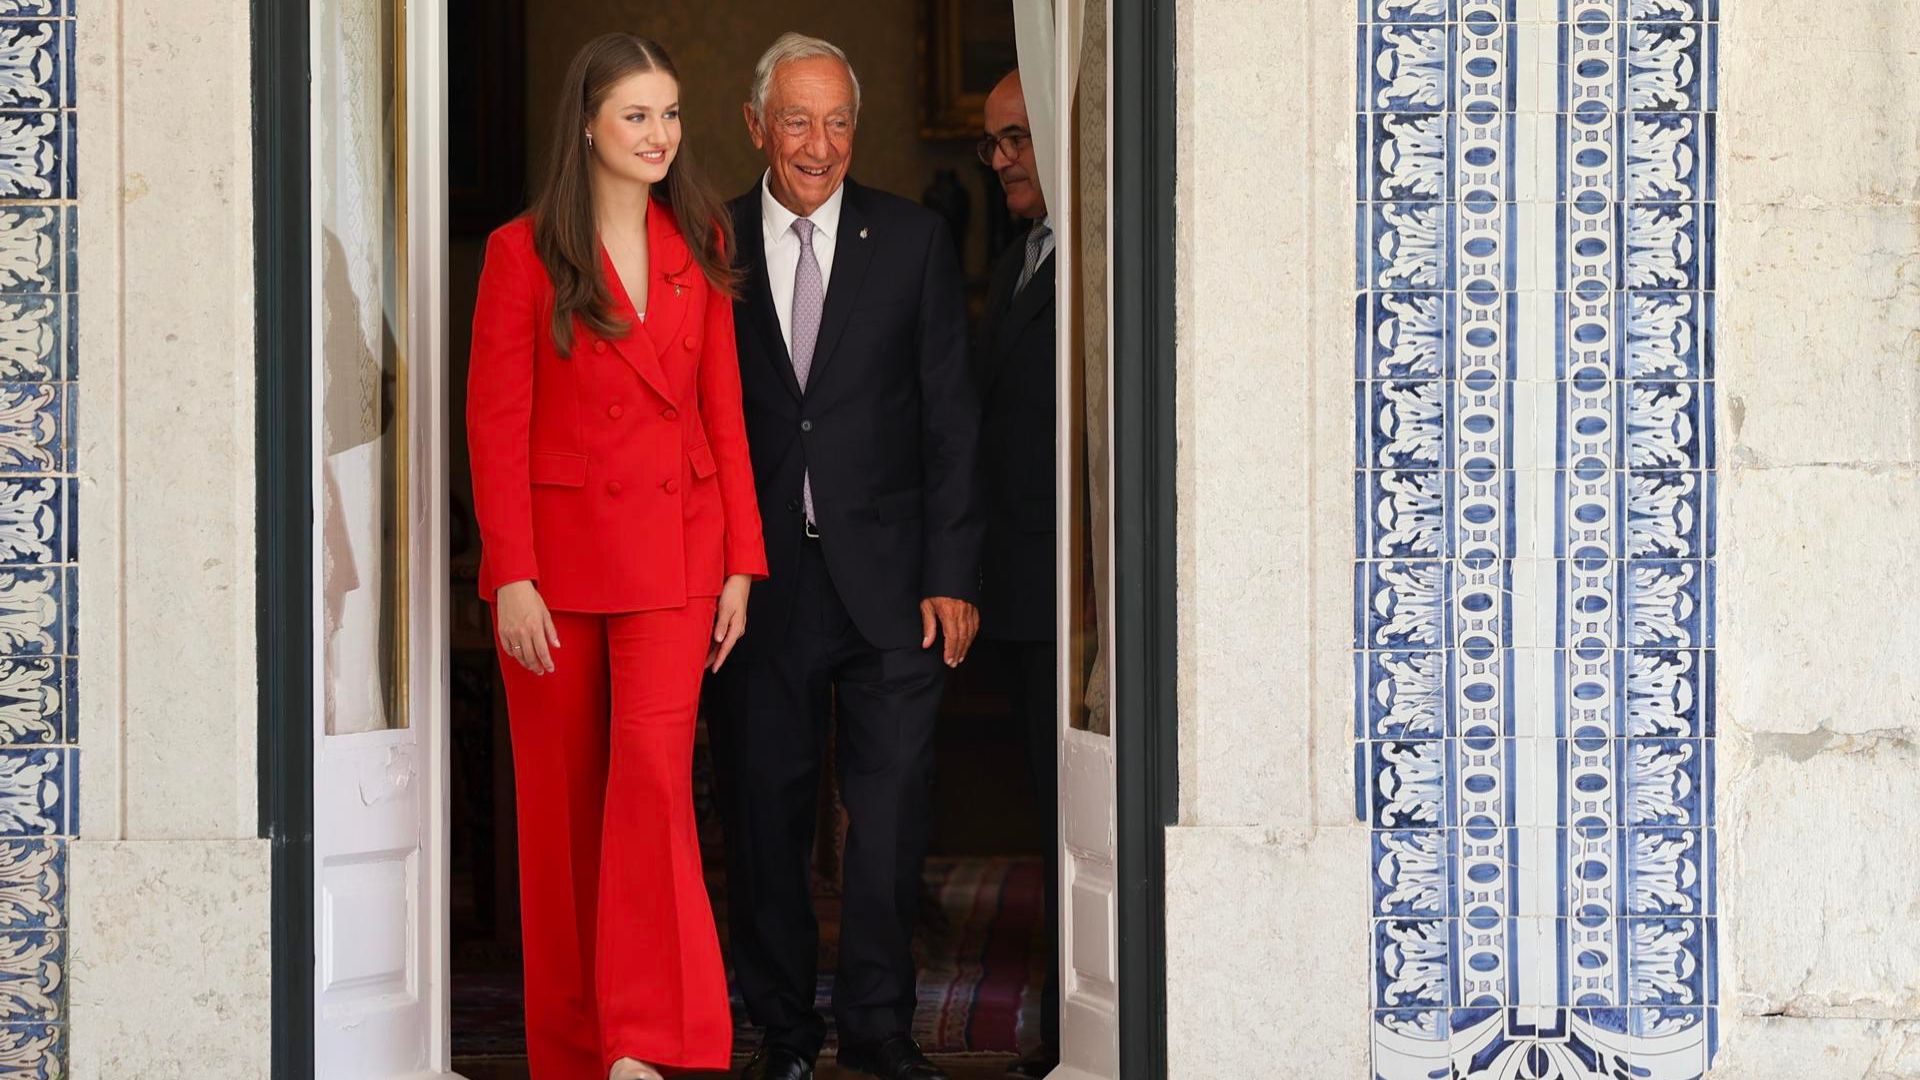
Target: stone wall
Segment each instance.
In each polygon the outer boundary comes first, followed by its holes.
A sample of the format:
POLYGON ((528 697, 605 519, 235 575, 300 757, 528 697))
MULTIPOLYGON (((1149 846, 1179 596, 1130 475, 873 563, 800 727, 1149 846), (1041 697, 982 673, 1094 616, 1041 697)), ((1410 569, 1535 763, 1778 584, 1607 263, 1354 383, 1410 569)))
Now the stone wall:
POLYGON ((261 1077, 267 1074, 269 869, 267 843, 257 838, 254 573, 254 383, 250 13, 246 4, 175 0, 73 3, 78 27, 71 68, 78 91, 78 195, 80 552, 87 604, 79 635, 80 716, 86 750, 79 788, 81 829, 71 857, 71 1076, 261 1077))
MULTIPOLYGON (((1920 22, 1896 0, 1857 0, 1809 22, 1781 3, 1719 4, 1718 87, 1713 222, 1700 241, 1713 247, 1712 412, 1704 422, 1716 445, 1717 568, 1702 616, 1715 626, 1717 757, 1701 779, 1717 812, 1719 865, 1705 864, 1720 951, 1697 985, 1718 984, 1716 1077, 1842 1080, 1920 1077, 1920 962, 1911 932, 1920 882, 1916 820, 1915 648, 1907 587, 1917 560, 1906 531, 1920 503, 1915 356, 1920 340, 1920 126, 1920 22)), ((1354 804, 1355 615, 1355 3, 1329 0, 1298 6, 1189 0, 1178 7, 1181 820, 1167 835, 1171 1060, 1175 1078, 1248 1074, 1369 1077, 1374 854, 1354 804)), ((1636 19, 1670 5, 1633 3, 1636 19)))
POLYGON ((1180 820, 1166 835, 1170 1075, 1178 1080, 1269 1074, 1356 1079, 1367 1076, 1368 958, 1367 829, 1354 817, 1352 777, 1354 12, 1351 0, 1286 5, 1250 0, 1186 0, 1177 7, 1177 385, 1179 566, 1180 820))
POLYGON ((1857 0, 1829 8, 1815 24, 1784 3, 1723 3, 1719 343, 1723 446, 1720 606, 1720 771, 1723 1051, 1716 1077, 1920 1078, 1920 907, 1920 641, 1913 597, 1920 573, 1913 531, 1920 499, 1920 197, 1920 19, 1900 0, 1857 0))

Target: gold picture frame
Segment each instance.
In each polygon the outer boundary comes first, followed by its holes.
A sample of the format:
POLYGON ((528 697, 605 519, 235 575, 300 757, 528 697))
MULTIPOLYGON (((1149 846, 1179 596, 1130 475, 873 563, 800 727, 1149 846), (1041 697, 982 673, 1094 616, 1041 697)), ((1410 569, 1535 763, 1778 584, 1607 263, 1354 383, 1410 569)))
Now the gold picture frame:
POLYGON ((925 139, 971 139, 982 135, 984 106, 987 94, 1002 75, 1017 65, 1010 0, 923 0, 919 23, 920 80, 922 92, 920 134, 925 139))

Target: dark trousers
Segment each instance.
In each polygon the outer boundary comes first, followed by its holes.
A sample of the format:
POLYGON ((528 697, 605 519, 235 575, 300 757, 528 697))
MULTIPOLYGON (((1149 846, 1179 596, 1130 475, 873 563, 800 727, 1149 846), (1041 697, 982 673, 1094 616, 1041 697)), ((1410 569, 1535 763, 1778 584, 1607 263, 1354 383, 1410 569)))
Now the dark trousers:
POLYGON ((726 828, 731 958, 751 1020, 765 1031, 764 1044, 787 1048, 812 1061, 824 1043, 825 1023, 815 1008, 818 926, 812 903, 811 870, 818 793, 830 721, 837 719, 836 772, 849 823, 843 865, 841 936, 832 1004, 842 1045, 870 1042, 910 1032, 916 1000, 916 976, 911 950, 929 825, 936 722, 946 673, 939 649, 876 649, 857 631, 835 588, 817 541, 807 541, 800 559, 792 617, 777 648, 759 650, 753 662, 736 655, 713 680, 711 733, 726 828))
POLYGON ((1027 761, 1036 794, 1037 809, 1045 825, 1045 952, 1048 964, 1041 1005, 1040 1041, 1045 1047, 1059 1047, 1059 821, 1057 767, 1058 740, 1057 723, 1058 678, 1054 641, 986 641, 981 644, 996 651, 1007 679, 1006 687, 1023 733, 1027 761))

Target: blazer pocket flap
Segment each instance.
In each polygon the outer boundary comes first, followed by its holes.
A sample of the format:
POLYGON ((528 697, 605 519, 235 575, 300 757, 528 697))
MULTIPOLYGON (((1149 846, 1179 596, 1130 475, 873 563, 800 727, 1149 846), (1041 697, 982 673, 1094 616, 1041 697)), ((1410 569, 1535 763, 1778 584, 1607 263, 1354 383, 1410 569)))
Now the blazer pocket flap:
POLYGON ((718 469, 708 444, 702 443, 689 449, 688 456, 694 475, 698 478, 705 479, 713 476, 718 469))
POLYGON ((587 455, 553 451, 533 451, 530 456, 530 478, 532 483, 570 487, 582 487, 586 484, 587 466, 587 455))
POLYGON ((908 490, 876 496, 873 502, 875 516, 883 523, 899 522, 920 516, 922 509, 922 493, 918 490, 908 490))

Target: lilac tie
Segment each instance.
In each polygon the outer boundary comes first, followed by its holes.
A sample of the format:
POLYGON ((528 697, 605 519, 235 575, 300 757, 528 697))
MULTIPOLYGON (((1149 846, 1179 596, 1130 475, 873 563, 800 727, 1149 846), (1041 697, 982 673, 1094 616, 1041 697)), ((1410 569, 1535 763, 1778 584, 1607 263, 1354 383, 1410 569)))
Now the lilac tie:
MULTIPOLYGON (((814 223, 806 218, 797 218, 792 225, 800 241, 790 317, 790 351, 797 381, 803 393, 807 387, 823 310, 824 290, 820 269, 813 246, 814 223)), ((809 471, 803 474, 803 505, 806 521, 810 524, 816 523, 809 471)))

